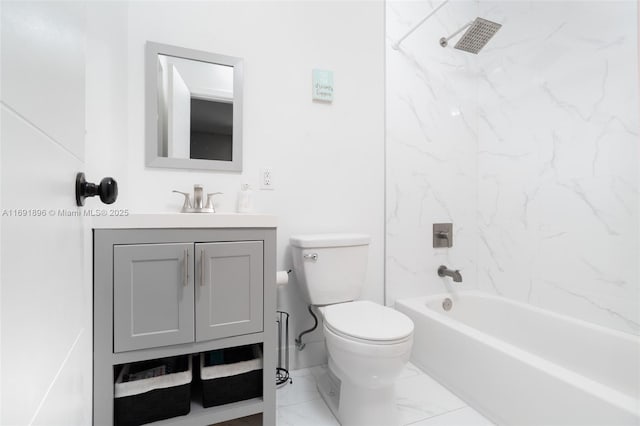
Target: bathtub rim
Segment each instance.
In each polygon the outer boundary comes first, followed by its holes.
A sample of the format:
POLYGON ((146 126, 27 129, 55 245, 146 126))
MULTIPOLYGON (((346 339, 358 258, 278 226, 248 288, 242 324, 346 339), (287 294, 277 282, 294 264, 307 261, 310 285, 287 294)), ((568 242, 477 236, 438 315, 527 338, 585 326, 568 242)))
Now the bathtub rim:
MULTIPOLYGON (((472 296, 480 298, 498 300, 531 311, 575 324, 576 325, 596 330, 631 342, 640 343, 640 336, 627 332, 607 327, 553 311, 531 304, 508 298, 504 296, 496 295, 477 290, 463 290, 455 292, 447 292, 424 296, 419 296, 397 299, 394 303, 401 303, 421 300, 427 303, 434 301, 441 300, 448 297, 452 299, 454 303, 460 298, 466 296, 472 296)), ((446 319, 449 318, 437 311, 433 311, 446 319)))
MULTIPOLYGON (((454 303, 461 297, 469 296, 495 300, 508 303, 539 314, 548 315, 559 320, 565 321, 627 340, 632 343, 640 344, 640 336, 612 329, 561 314, 501 296, 489 294, 476 290, 465 290, 455 293, 441 293, 433 295, 397 299, 394 305, 397 310, 399 305, 423 315, 481 343, 486 344, 503 353, 520 359, 545 374, 552 374, 580 390, 597 397, 616 407, 640 418, 640 401, 632 396, 600 382, 596 381, 512 344, 450 317, 428 306, 430 302, 441 300, 447 297, 452 298, 454 303)), ((418 330, 415 326, 414 333, 418 330)))

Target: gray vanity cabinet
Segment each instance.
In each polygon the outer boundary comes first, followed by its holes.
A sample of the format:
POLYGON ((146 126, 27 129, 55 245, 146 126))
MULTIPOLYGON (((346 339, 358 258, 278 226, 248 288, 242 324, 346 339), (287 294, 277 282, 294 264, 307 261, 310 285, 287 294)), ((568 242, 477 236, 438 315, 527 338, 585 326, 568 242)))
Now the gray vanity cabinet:
POLYGON ((113 286, 114 308, 114 351, 119 352, 199 341, 203 341, 262 331, 263 321, 263 241, 237 241, 233 242, 114 245, 114 275, 113 286), (198 272, 194 273, 196 263, 198 272))
POLYGON ((259 241, 241 242, 200 243, 195 246, 200 268, 198 284, 196 288, 196 340, 201 341, 262 331, 263 301, 263 243, 259 241))
MULTIPOLYGON (((159 426, 204 426, 261 413, 263 426, 275 426, 275 380, 276 358, 275 298, 276 227, 255 227, 219 228, 193 227, 157 229, 137 226, 133 228, 95 228, 93 234, 93 425, 114 426, 115 389, 113 380, 124 365, 149 360, 188 355, 198 364, 199 354, 214 350, 250 345, 261 346, 263 371, 262 396, 212 407, 203 407, 199 391, 201 384, 194 376, 191 386, 192 397, 190 414, 152 423, 159 426)), ((157 220, 151 215, 143 219, 130 218, 133 223, 157 220)), ((254 220, 248 216, 232 219, 236 222, 254 220)), ((211 221, 222 220, 211 214, 211 221)), ((192 221, 203 220, 197 215, 192 221)))
POLYGON ((193 244, 159 244, 113 245, 114 265, 113 294, 114 300, 114 351, 118 352, 192 342, 194 338, 193 294, 194 290, 193 244))

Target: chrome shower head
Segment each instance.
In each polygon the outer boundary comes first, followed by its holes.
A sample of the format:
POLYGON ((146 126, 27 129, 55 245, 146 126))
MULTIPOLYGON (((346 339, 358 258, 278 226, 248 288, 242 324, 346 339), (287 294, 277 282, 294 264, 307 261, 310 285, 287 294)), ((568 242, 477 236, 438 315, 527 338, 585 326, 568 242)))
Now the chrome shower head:
POLYGON ((461 38, 456 44, 454 48, 476 54, 480 51, 502 26, 503 25, 478 17, 475 20, 470 22, 464 26, 447 38, 440 38, 440 45, 443 47, 447 47, 449 40, 465 29, 467 29, 461 38))

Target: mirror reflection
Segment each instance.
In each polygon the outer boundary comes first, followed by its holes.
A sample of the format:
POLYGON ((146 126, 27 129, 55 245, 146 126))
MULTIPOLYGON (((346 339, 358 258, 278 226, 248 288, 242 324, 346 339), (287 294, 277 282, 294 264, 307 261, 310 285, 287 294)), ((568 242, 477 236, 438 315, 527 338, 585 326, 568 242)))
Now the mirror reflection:
POLYGON ((241 112, 242 96, 242 59, 205 52, 147 42, 147 164, 152 167, 169 167, 241 171, 242 149, 241 140, 242 126, 241 112))
POLYGON ((232 161, 233 109, 233 67, 158 54, 159 105, 160 127, 159 131, 162 149, 161 155, 165 157, 228 161, 232 161))

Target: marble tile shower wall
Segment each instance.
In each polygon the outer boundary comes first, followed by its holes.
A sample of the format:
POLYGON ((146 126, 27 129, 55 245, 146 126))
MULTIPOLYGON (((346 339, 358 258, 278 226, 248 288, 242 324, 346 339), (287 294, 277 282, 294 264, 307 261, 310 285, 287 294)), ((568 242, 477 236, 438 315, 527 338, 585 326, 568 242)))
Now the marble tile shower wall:
POLYGON ((637 5, 636 1, 498 2, 480 1, 480 16, 489 15, 504 25, 494 40, 477 58, 479 68, 478 117, 478 284, 479 288, 624 331, 640 334, 640 308, 638 226, 638 176, 639 164, 637 5))
POLYGON ((386 1, 386 80, 387 88, 386 183, 387 199, 386 236, 386 302, 392 305, 395 299, 442 291, 451 283, 436 276, 436 269, 441 263, 461 270, 465 288, 476 287, 476 260, 477 138, 477 75, 475 61, 468 55, 440 47, 437 40, 452 33, 477 14, 478 2, 468 1, 452 2, 404 41, 398 51, 390 46, 440 2, 404 2, 386 1), (432 249, 432 223, 454 222, 454 249, 432 249))
POLYGON ((433 293, 448 289, 478 288, 620 330, 640 334, 638 170, 639 164, 637 2, 453 1, 402 43, 400 51, 393 50, 390 45, 439 2, 387 2, 386 20, 387 50, 387 211, 386 292, 388 305, 398 298, 433 293), (478 56, 438 46, 438 38, 449 34, 478 15, 504 24, 502 29, 478 56), (431 224, 440 221, 454 222, 454 248, 435 250, 431 248, 431 224), (460 287, 437 277, 434 270, 441 262, 461 270, 465 280, 460 287))

